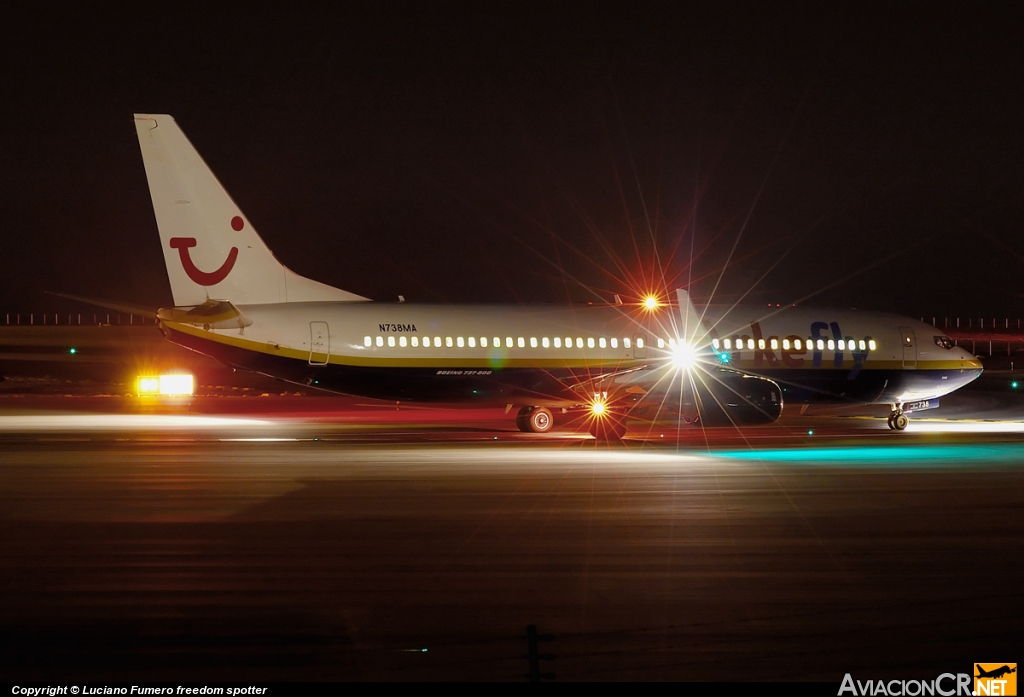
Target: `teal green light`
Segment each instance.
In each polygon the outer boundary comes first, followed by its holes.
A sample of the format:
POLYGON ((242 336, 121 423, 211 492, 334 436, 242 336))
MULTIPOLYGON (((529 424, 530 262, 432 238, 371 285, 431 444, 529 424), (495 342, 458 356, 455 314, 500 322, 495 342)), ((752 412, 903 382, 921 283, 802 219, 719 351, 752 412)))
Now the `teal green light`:
POLYGON ((1011 382, 1011 388, 1014 389, 1018 389, 1019 385, 1019 381, 1015 380, 1011 382))
POLYGON ((902 467, 922 468, 927 467, 959 467, 968 463, 1007 464, 1024 462, 1024 456, 1018 444, 992 444, 988 445, 920 445, 835 447, 821 448, 763 449, 711 452, 711 456, 726 459, 804 465, 847 466, 867 468, 902 467))
POLYGON ((730 355, 724 352, 719 354, 718 353, 718 357, 723 364, 728 364, 730 361, 730 355))
POLYGON ((75 347, 71 347, 69 350, 69 353, 73 355, 77 353, 77 349, 75 347))

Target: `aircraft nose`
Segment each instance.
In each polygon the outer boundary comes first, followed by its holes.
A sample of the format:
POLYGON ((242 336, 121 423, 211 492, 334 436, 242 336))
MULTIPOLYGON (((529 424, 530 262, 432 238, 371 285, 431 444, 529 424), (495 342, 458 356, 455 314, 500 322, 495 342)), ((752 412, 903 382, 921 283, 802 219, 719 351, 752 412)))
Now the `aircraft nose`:
POLYGON ((976 369, 981 370, 983 369, 983 365, 980 360, 969 352, 959 346, 956 350, 960 353, 961 367, 967 369, 976 369))

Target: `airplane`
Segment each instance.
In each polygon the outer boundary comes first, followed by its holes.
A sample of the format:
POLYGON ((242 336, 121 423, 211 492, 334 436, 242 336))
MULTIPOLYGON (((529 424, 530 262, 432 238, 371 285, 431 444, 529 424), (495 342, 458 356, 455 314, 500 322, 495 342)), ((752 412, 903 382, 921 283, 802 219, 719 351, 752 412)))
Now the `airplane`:
POLYGON ((706 307, 699 313, 686 290, 677 288, 674 299, 650 297, 638 303, 577 306, 517 305, 474 306, 378 302, 296 274, 279 262, 172 118, 164 114, 136 114, 135 123, 175 307, 157 311, 161 329, 170 341, 217 359, 231 367, 329 391, 384 400, 517 408, 516 425, 523 432, 548 433, 558 413, 586 413, 592 435, 611 442, 625 435, 625 418, 671 418, 701 425, 775 423, 785 405, 836 402, 890 405, 889 428, 905 430, 910 412, 937 406, 938 398, 968 384, 983 372, 980 362, 929 324, 892 314, 823 308, 706 307))
POLYGON ((979 674, 974 677, 981 678, 1000 678, 1008 674, 1015 673, 1016 671, 1016 667, 1010 669, 1009 665, 1004 665, 998 668, 988 671, 985 670, 976 664, 979 674))

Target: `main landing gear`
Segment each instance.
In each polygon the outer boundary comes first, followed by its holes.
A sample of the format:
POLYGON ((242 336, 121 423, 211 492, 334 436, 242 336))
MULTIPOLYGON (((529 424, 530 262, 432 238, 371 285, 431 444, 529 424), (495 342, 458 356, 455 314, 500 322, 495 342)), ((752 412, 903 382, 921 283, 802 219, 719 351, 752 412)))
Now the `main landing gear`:
POLYGON ((909 423, 909 418, 902 410, 902 404, 894 404, 892 407, 892 411, 887 420, 887 423, 890 429, 901 431, 906 429, 909 423))
POLYGON ((528 433, 547 433, 552 429, 554 422, 552 412, 547 407, 531 407, 527 406, 520 409, 516 416, 516 424, 520 431, 528 433))

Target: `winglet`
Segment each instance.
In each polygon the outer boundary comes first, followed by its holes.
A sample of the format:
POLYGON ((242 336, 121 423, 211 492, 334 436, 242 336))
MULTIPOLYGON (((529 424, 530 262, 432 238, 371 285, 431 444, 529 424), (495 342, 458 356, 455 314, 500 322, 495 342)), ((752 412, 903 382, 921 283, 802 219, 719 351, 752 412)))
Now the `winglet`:
POLYGON ((680 316, 680 336, 686 341, 687 345, 695 349, 704 348, 708 342, 708 333, 701 320, 701 316, 697 311, 687 291, 681 288, 676 290, 677 300, 680 316))

